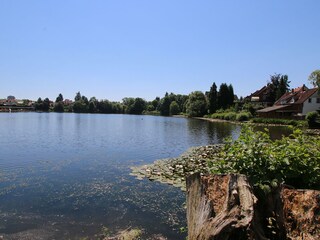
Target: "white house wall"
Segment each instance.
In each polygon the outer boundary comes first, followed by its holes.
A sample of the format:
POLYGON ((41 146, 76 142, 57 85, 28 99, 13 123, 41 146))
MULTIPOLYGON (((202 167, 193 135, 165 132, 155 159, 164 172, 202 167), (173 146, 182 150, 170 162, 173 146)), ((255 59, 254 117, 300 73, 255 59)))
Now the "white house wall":
POLYGON ((305 101, 303 105, 303 109, 302 114, 305 115, 309 112, 316 111, 316 110, 320 110, 320 103, 317 103, 317 98, 320 98, 320 96, 318 92, 317 92, 310 97, 311 99, 311 100, 310 104, 308 99, 305 101))

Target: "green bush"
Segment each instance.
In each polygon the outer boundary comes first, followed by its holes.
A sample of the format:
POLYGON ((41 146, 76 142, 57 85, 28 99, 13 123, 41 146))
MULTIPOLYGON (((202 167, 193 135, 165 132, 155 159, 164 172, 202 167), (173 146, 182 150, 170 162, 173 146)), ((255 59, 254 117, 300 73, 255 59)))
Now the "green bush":
POLYGON ((213 173, 236 173, 245 174, 256 188, 266 191, 271 188, 276 186, 280 183, 285 183, 293 186, 297 188, 305 188, 320 189, 320 136, 311 136, 303 134, 301 130, 294 130, 293 134, 276 141, 272 141, 268 133, 259 131, 255 132, 250 128, 244 126, 239 137, 235 142, 228 140, 223 150, 218 155, 216 160, 209 162, 213 173))
POLYGON ((228 112, 224 114, 224 120, 228 120, 232 121, 236 120, 237 114, 234 112, 228 112))
POLYGON ((252 116, 250 112, 241 112, 236 115, 236 120, 239 121, 248 121, 252 116))
POLYGON ((306 116, 306 120, 310 123, 315 123, 317 119, 319 116, 318 112, 314 111, 313 112, 309 112, 306 116))
POLYGON ((286 119, 267 118, 253 118, 252 117, 251 122, 256 123, 268 124, 287 125, 303 127, 306 125, 306 121, 302 121, 286 119))

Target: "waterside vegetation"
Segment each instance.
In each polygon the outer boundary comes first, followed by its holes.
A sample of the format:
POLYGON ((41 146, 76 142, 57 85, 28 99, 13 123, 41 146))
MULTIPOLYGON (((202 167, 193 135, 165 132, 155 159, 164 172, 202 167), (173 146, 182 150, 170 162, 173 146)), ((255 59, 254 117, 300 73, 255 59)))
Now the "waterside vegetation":
POLYGON ((213 173, 216 174, 239 173, 247 176, 257 192, 263 193, 267 193, 281 184, 287 184, 297 188, 304 188, 319 189, 320 175, 320 136, 305 135, 300 129, 294 129, 292 134, 277 140, 271 140, 267 130, 263 131, 254 131, 249 126, 244 126, 238 139, 234 141, 227 139, 225 145, 219 145, 207 146, 190 149, 189 151, 178 158, 157 161, 153 164, 132 168, 132 174, 140 179, 144 177, 149 179, 171 184, 185 190, 185 178, 190 175, 196 172, 203 174, 213 173))

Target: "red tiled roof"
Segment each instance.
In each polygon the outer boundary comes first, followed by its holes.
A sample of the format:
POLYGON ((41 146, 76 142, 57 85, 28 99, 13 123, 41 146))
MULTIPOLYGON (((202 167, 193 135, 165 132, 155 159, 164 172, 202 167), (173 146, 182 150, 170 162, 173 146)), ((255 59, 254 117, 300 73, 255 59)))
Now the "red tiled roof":
POLYGON ((308 89, 304 86, 297 88, 290 92, 288 92, 283 95, 276 101, 274 105, 279 105, 288 104, 292 105, 293 104, 300 104, 304 102, 315 93, 317 92, 318 88, 308 89), (293 100, 295 101, 292 101, 293 100))

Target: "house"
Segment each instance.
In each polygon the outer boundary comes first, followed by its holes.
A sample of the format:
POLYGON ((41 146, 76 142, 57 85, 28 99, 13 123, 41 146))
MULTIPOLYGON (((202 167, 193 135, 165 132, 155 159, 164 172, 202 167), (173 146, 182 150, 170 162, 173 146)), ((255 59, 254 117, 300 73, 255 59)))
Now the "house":
POLYGON ((320 94, 317 88, 309 89, 304 85, 291 91, 286 93, 282 96, 275 102, 273 106, 262 109, 257 111, 259 117, 272 118, 303 118, 308 112, 320 110, 320 94))
POLYGON ((274 90, 272 85, 271 84, 267 84, 269 85, 264 86, 260 89, 256 91, 250 95, 245 98, 248 101, 252 103, 255 103, 260 104, 264 106, 272 106, 273 102, 272 97, 272 93, 274 90))

